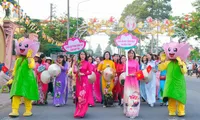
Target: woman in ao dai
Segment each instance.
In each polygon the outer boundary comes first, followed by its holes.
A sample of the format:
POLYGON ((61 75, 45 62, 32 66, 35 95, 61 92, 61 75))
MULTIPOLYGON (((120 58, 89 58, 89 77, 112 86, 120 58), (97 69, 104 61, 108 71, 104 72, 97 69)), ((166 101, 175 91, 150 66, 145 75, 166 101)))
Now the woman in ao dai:
POLYGON ((127 117, 134 118, 138 116, 139 115, 140 103, 140 98, 139 87, 139 83, 136 77, 136 72, 139 71, 139 65, 137 61, 135 59, 136 55, 135 57, 135 52, 133 50, 129 50, 128 55, 128 76, 126 78, 124 88, 124 113, 127 117))
POLYGON ((154 105, 156 101, 156 72, 157 72, 156 68, 156 64, 153 58, 153 55, 151 54, 147 54, 148 61, 147 66, 149 66, 149 64, 152 68, 152 74, 151 72, 152 76, 152 79, 145 85, 145 89, 147 97, 147 103, 152 107, 154 107, 154 105))

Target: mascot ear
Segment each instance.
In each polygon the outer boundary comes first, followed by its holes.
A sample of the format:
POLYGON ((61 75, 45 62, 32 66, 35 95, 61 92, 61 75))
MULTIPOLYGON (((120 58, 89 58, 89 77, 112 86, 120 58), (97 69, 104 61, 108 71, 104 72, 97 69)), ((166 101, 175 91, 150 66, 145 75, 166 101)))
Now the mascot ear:
POLYGON ((169 43, 165 43, 163 46, 163 48, 166 55, 168 53, 169 43))
POLYGON ((38 40, 38 35, 34 33, 30 33, 32 34, 29 34, 29 39, 35 42, 39 41, 38 40))
POLYGON ((181 42, 183 43, 179 43, 178 48, 177 56, 179 56, 182 60, 186 60, 190 53, 190 49, 189 51, 190 47, 191 46, 187 43, 181 42))
POLYGON ((19 42, 16 40, 14 40, 15 44, 15 49, 16 55, 20 55, 19 50, 18 52, 19 47, 18 49, 19 45, 19 42))
POLYGON ((38 51, 40 46, 40 42, 34 42, 30 45, 29 49, 33 50, 32 57, 36 57, 34 56, 36 55, 38 51))

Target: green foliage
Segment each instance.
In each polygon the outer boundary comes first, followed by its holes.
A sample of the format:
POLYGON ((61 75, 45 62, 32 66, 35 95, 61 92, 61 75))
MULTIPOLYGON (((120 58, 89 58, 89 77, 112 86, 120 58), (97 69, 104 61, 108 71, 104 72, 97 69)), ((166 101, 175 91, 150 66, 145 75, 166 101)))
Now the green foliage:
MULTIPOLYGON (((50 22, 48 21, 44 22, 37 19, 32 19, 28 16, 27 16, 29 19, 29 24, 26 23, 26 19, 22 18, 21 20, 16 23, 20 25, 24 28, 20 28, 23 32, 16 34, 15 34, 14 38, 17 39, 29 34, 30 33, 36 33, 38 29, 41 32, 37 33, 40 44, 40 52, 42 52, 48 55, 51 53, 60 52, 62 52, 61 47, 59 47, 54 44, 49 43, 48 40, 44 40, 42 36, 43 31, 47 36, 48 36, 59 42, 63 42, 66 41, 67 37, 67 17, 65 16, 58 19, 56 19, 50 22), (31 27, 30 24, 34 24, 34 27, 31 27)), ((70 18, 70 37, 74 37, 73 36, 76 30, 77 19, 75 18, 70 18)), ((78 21, 81 26, 85 20, 83 18, 79 18, 78 21)), ((81 36, 84 37, 84 36, 85 35, 81 36)))
POLYGON ((105 51, 109 51, 112 56, 113 53, 110 45, 108 45, 104 51, 105 53, 105 51))
POLYGON ((115 47, 116 47, 115 42, 114 41, 117 36, 117 35, 112 34, 112 36, 111 34, 108 42, 109 47, 111 45, 115 47))
POLYGON ((88 49, 87 51, 86 49, 87 55, 89 55, 93 56, 94 54, 93 50, 92 49, 88 49))
POLYGON ((49 36, 55 40, 62 42, 66 41, 66 32, 67 34, 66 24, 64 23, 59 22, 61 21, 54 21, 47 23, 47 24, 43 29, 44 33, 48 36, 49 36))
POLYGON ((178 26, 182 28, 183 30, 184 28, 184 30, 188 36, 189 37, 195 37, 196 40, 200 38, 200 32, 199 34, 200 28, 200 20, 199 22, 200 16, 200 0, 194 0, 196 1, 192 3, 193 7, 195 7, 196 11, 197 12, 192 12, 191 14, 179 17, 175 17, 178 18, 177 25, 178 26))
POLYGON ((27 18, 22 18, 18 21, 15 23, 17 24, 23 27, 23 28, 20 29, 23 30, 23 33, 18 33, 20 34, 16 35, 17 38, 15 39, 20 39, 18 37, 19 35, 19 37, 22 36, 32 33, 34 33, 41 34, 42 32, 42 26, 40 25, 40 21, 35 19, 33 20, 28 16, 25 17, 27 18), (25 20, 28 19, 28 22, 25 20))
POLYGON ((132 3, 127 5, 124 9, 121 15, 121 21, 124 21, 125 17, 129 15, 135 15, 137 18, 144 19, 149 16, 149 14, 145 7, 146 7, 146 6, 142 4, 146 1, 144 0, 134 0, 132 3))
MULTIPOLYGON (((57 41, 64 42, 66 41, 67 37, 67 19, 66 17, 67 16, 59 18, 62 20, 57 19, 51 22, 48 22, 44 28, 43 26, 43 32, 48 36, 52 38, 57 41)), ((47 54, 57 52, 62 52, 61 48, 55 45, 53 45, 49 43, 46 41, 42 40, 43 45, 41 45, 41 51, 47 54)), ((72 18, 71 16, 70 21, 70 37, 74 37, 73 36, 77 29, 76 30, 77 26, 76 28, 77 23, 77 19, 76 18, 72 18)), ((79 19, 79 24, 83 25, 84 20, 83 18, 79 18, 78 21, 79 19)), ((81 36, 84 37, 84 36, 85 35, 81 36)))
MULTIPOLYGON (((168 20, 171 16, 170 15, 171 11, 172 13, 171 0, 134 0, 132 3, 127 5, 124 9, 121 15, 121 17, 120 21, 124 21, 124 20, 128 15, 132 15, 136 16, 137 20, 137 22, 143 22, 145 21, 147 17, 151 16, 153 19, 157 19, 162 20, 167 18, 168 20)), ((134 35, 141 39, 139 40, 144 40, 145 38, 149 38, 146 35, 142 36, 138 34, 136 34, 132 32, 133 36, 134 35)), ((146 50, 150 50, 152 41, 151 40, 149 45, 148 43, 146 47, 149 48, 146 50)), ((141 50, 139 47, 137 47, 136 50, 139 54, 141 50)), ((154 42, 153 44, 153 48, 154 48, 156 44, 154 42)))
MULTIPOLYGON (((9 19, 11 12, 10 6, 9 8, 5 10, 5 18, 3 19, 9 19)), ((18 4, 18 2, 14 0, 7 0, 7 2, 9 2, 14 5, 14 4, 18 4)), ((0 5, 2 5, 2 2, 5 0, 0 0, 0 5)))
MULTIPOLYGON (((55 40, 62 42, 66 41, 67 37, 67 18, 65 17, 59 18, 62 20, 59 20, 57 19, 51 22, 48 22, 44 28, 43 29, 44 33, 48 36, 52 37, 55 40)), ((73 36, 77 29, 76 30, 77 26, 76 28, 77 23, 77 19, 75 18, 70 18, 70 37, 74 37, 73 36)), ((84 21, 84 19, 83 18, 79 18, 78 20, 80 25, 82 25, 84 21)), ((83 35, 82 37, 84 37, 83 35)))
POLYGON ((199 12, 200 12, 200 0, 196 0, 196 1, 192 3, 193 7, 195 7, 196 11, 199 12))
POLYGON ((102 56, 102 49, 99 43, 94 54, 96 56, 102 56))
POLYGON ((195 60, 196 61, 200 59, 200 55, 199 50, 200 49, 196 48, 194 50, 190 52, 190 58, 191 60, 195 60))
POLYGON ((194 37, 196 40, 200 38, 200 20, 199 22, 200 18, 200 13, 198 12, 193 12, 187 15, 184 15, 179 17, 179 16, 174 17, 173 19, 175 22, 176 27, 180 28, 187 34, 188 38, 190 37, 194 37))
POLYGON ((49 56, 51 53, 62 52, 61 47, 59 47, 54 44, 52 44, 42 41, 40 44, 40 51, 44 53, 44 54, 49 56))
POLYGON ((121 17, 121 21, 123 21, 124 20, 126 16, 131 15, 133 15, 137 17, 137 19, 143 20, 150 16, 153 18, 163 19, 171 17, 170 16, 170 14, 172 10, 171 3, 170 5, 171 0, 134 0, 132 3, 127 5, 123 11, 121 17))

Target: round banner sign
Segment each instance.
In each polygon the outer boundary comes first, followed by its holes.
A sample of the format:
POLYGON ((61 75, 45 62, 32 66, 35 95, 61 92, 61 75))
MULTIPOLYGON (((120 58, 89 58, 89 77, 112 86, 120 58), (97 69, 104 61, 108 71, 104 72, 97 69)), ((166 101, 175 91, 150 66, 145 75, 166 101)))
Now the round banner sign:
POLYGON ((69 54, 76 54, 80 52, 84 49, 86 45, 86 41, 82 40, 78 38, 71 38, 69 39, 63 44, 62 49, 69 54))
POLYGON ((138 43, 138 38, 137 37, 132 35, 133 34, 126 33, 124 34, 123 34, 119 36, 115 39, 115 43, 117 47, 125 49, 130 49, 135 48, 137 43, 138 43))

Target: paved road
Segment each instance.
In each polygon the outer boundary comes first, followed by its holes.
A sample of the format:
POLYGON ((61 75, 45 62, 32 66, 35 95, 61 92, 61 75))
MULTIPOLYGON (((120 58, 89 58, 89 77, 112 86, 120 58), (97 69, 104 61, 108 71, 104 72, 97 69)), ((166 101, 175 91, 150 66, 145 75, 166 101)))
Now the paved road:
MULTIPOLYGON (((168 116, 167 107, 160 107, 158 103, 154 108, 150 108, 147 104, 143 103, 141 105, 140 116, 135 120, 200 120, 200 102, 199 104, 200 98, 200 79, 198 79, 190 77, 187 81, 187 86, 188 100, 186 108, 186 115, 184 118, 174 117, 170 117, 168 116)), ((75 108, 74 104, 72 104, 72 100, 70 99, 69 98, 68 104, 65 106, 57 108, 52 106, 53 105, 43 106, 34 106, 33 111, 34 115, 32 117, 26 118, 19 116, 21 117, 15 118, 9 118, 8 115, 11 109, 10 106, 7 107, 1 110, 0 111, 0 120, 57 120, 74 120, 73 115, 75 108)), ((102 105, 98 104, 94 107, 90 108, 83 120, 129 120, 129 118, 125 117, 122 112, 122 108, 118 107, 107 108, 103 108, 102 105)), ((23 114, 24 110, 24 106, 21 106, 20 110, 20 114, 23 114)), ((51 100, 49 100, 49 103, 51 103, 51 100)))

